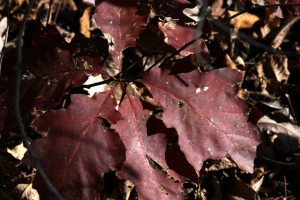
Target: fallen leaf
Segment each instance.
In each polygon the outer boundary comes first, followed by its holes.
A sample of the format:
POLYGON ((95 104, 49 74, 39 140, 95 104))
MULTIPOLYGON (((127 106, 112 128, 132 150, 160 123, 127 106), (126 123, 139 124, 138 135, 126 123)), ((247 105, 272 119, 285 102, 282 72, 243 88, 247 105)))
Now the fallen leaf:
POLYGON ((84 11, 81 17, 80 18, 80 33, 81 33, 87 37, 89 38, 91 34, 90 31, 90 21, 91 7, 87 7, 84 11))
MULTIPOLYGON (((111 170, 115 170, 118 165, 122 163, 125 158, 125 149, 118 135, 105 127, 104 117, 112 123, 116 123, 119 116, 117 112, 113 109, 116 104, 112 98, 112 91, 108 91, 101 93, 97 93, 91 98, 84 95, 72 95, 72 104, 65 110, 63 109, 50 111, 33 122, 33 124, 39 132, 46 131, 48 132, 47 136, 33 142, 32 146, 48 177, 57 189, 60 194, 66 199, 95 199, 99 197, 104 186, 103 179, 104 173, 111 170), (51 120, 51 126, 48 125, 51 120)), ((34 180, 33 185, 39 192, 42 199, 48 198, 51 194, 45 185, 42 178, 38 174, 34 180)), ((30 163, 27 156, 26 161, 30 163)))
POLYGON ((247 107, 243 101, 238 99, 236 95, 237 89, 235 85, 242 81, 243 73, 236 70, 224 69, 217 70, 207 73, 201 73, 196 70, 189 73, 170 75, 167 64, 160 69, 154 69, 148 72, 148 73, 141 82, 148 87, 156 102, 161 103, 163 110, 163 121, 168 128, 175 128, 179 136, 179 146, 198 174, 204 161, 209 158, 214 159, 218 159, 224 157, 229 154, 239 167, 251 172, 253 171, 253 160, 255 156, 256 146, 259 142, 259 138, 254 129, 253 125, 247 122, 247 116, 243 113, 247 113, 247 107))
POLYGON ((101 30, 107 39, 109 43, 109 49, 113 59, 116 64, 118 69, 120 70, 122 65, 122 51, 128 47, 135 46, 137 36, 146 24, 147 16, 141 16, 137 14, 137 2, 134 0, 127 0, 126 2, 115 0, 109 1, 101 1, 96 4, 96 14, 93 16, 98 26, 101 30))
POLYGON ((234 178, 233 181, 232 181, 227 195, 230 200, 243 200, 245 199, 250 200, 258 200, 260 199, 258 195, 249 185, 242 181, 237 179, 238 178, 234 178))
MULTIPOLYGON (((178 49, 187 43, 191 41, 196 37, 200 35, 207 26, 203 21, 202 23, 201 30, 197 29, 197 25, 199 21, 199 17, 197 16, 199 11, 199 6, 194 3, 192 4, 187 1, 183 0, 177 0, 170 3, 163 3, 160 1, 154 1, 152 6, 155 11, 156 15, 164 17, 163 21, 158 23, 159 27, 165 34, 165 42, 170 45, 178 49)), ((185 56, 195 53, 200 53, 205 54, 202 56, 208 56, 209 52, 203 39, 198 40, 181 51, 181 54, 185 56)))
POLYGON ((147 134, 146 122, 149 112, 148 110, 144 110, 138 98, 131 98, 127 95, 124 100, 123 100, 119 110, 124 119, 119 121, 113 126, 119 134, 126 148, 126 159, 121 170, 117 174, 120 178, 131 181, 135 186, 140 199, 184 199, 181 193, 182 189, 182 183, 177 183, 167 175, 166 171, 155 168, 151 160, 153 160, 166 169, 167 165, 165 161, 166 141, 164 134, 157 134, 149 136, 147 134))
MULTIPOLYGON (((70 44, 66 43, 63 38, 54 26, 49 26, 42 30, 38 29, 34 34, 31 48, 26 45, 22 48, 23 60, 23 71, 21 76, 20 101, 21 112, 27 114, 31 112, 35 109, 49 109, 57 106, 60 102, 63 96, 71 88, 82 85, 87 79, 89 74, 95 74, 104 71, 102 65, 103 60, 101 55, 105 48, 105 42, 92 39, 88 39, 81 36, 76 36, 70 44), (88 48, 84 45, 92 45, 88 48)), ((11 49, 7 51, 2 64, 2 73, 0 77, 0 92, 2 115, 2 119, 7 119, 8 112, 13 106, 12 98, 14 98, 15 84, 15 69, 11 66, 15 66, 16 57, 16 49, 11 49)), ((3 122, 6 120, 0 120, 3 122)), ((8 120, 6 123, 10 123, 8 120)))
POLYGON ((9 149, 8 147, 7 152, 9 153, 14 157, 19 160, 22 160, 27 150, 28 149, 24 147, 23 143, 19 144, 21 145, 14 146, 16 147, 9 149))
POLYGON ((271 46, 275 49, 276 49, 280 46, 287 35, 289 31, 296 22, 300 20, 300 16, 296 17, 295 17, 292 19, 286 24, 284 26, 276 36, 273 40, 271 46))
POLYGON ((277 122, 273 120, 266 116, 263 116, 257 123, 258 126, 261 131, 266 131, 268 130, 274 132, 279 137, 277 138, 280 142, 281 148, 283 154, 287 155, 294 152, 298 149, 300 148, 300 127, 294 124, 288 122, 280 123, 277 122))
MULTIPOLYGON (((256 15, 248 13, 244 13, 230 20, 230 24, 236 27, 238 29, 236 30, 243 29, 248 29, 252 28, 253 25, 260 20, 256 15)), ((228 12, 230 17, 238 13, 237 11, 231 11, 229 10, 228 12)))
POLYGON ((14 189, 14 196, 20 199, 21 200, 40 200, 40 197, 36 189, 32 188, 32 184, 18 184, 14 189), (17 195, 18 194, 20 195, 17 195))

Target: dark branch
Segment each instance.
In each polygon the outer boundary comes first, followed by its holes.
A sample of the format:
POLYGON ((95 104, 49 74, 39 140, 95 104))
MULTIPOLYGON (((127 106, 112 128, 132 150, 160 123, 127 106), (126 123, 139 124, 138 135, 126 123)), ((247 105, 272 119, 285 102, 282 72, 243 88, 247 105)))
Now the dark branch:
POLYGON ((238 17, 238 16, 243 14, 247 12, 261 9, 269 7, 285 7, 300 6, 300 3, 295 3, 297 4, 275 4, 260 6, 253 5, 250 9, 246 9, 241 11, 226 19, 224 22, 227 23, 232 19, 238 17))
POLYGON ((38 171, 49 190, 57 199, 62 200, 62 198, 50 181, 45 173, 34 152, 30 145, 27 137, 25 132, 25 128, 23 123, 20 111, 20 89, 22 70, 22 49, 23 43, 22 39, 25 29, 28 18, 35 1, 36 0, 31 0, 25 14, 18 33, 17 40, 17 44, 16 65, 16 76, 15 97, 15 106, 14 111, 17 124, 22 138, 24 143, 24 145, 28 150, 30 156, 37 170, 38 171))

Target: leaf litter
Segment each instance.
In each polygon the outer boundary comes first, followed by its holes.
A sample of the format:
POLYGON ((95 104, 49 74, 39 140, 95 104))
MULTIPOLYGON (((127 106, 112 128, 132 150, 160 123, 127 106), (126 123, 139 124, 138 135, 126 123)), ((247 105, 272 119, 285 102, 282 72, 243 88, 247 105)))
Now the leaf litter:
MULTIPOLYGON (((186 15, 195 15, 200 4, 179 0, 170 2, 148 1, 131 1, 127 4, 114 1, 83 1, 83 5, 68 0, 60 9, 58 2, 54 1, 47 28, 33 25, 38 19, 46 25, 48 2, 41 1, 31 14, 24 38, 23 56, 25 54, 21 96, 22 114, 28 135, 32 141, 32 145, 48 176, 65 199, 105 199, 109 198, 120 199, 192 199, 231 198, 254 199, 274 197, 296 198, 297 192, 299 161, 299 103, 297 57, 286 54, 268 54, 262 49, 257 49, 249 40, 239 38, 239 33, 245 33, 250 37, 287 52, 298 52, 297 31, 298 22, 297 7, 262 8, 266 13, 251 11, 233 19, 230 23, 232 32, 226 35, 206 19, 201 32, 209 31, 200 41, 187 47, 171 60, 164 59, 193 39, 199 18, 190 18, 186 15), (84 85, 94 84, 85 80, 98 76, 96 81, 111 80, 101 85, 102 89, 87 92, 84 85), (214 67, 206 69, 199 60, 199 54, 214 67), (73 25, 69 24, 70 16, 75 16, 73 25), (261 140, 254 128, 257 124, 261 140), (91 8, 95 5, 95 14, 91 8), (157 42, 150 42, 154 37, 157 42), (111 36, 107 41, 106 34, 111 36)), ((14 108, 9 100, 13 97, 14 83, 14 71, 9 67, 14 65, 14 46, 11 38, 6 48, 1 77, 1 132, 0 145, 12 148, 21 143, 14 120, 9 111, 14 108)), ((3 166, 9 176, 0 180, 11 187, 2 189, 11 195, 14 187, 20 191, 17 198, 24 199, 37 198, 33 189, 30 193, 32 182, 41 198, 51 199, 48 189, 44 186, 42 177, 20 167, 31 163, 27 155, 22 163, 3 166), (22 176, 14 183, 12 177, 22 173, 34 178, 22 176), (25 190, 15 186, 26 182, 25 190)), ((224 2, 222 7, 214 0, 211 8, 216 19, 223 20, 251 4, 262 4, 255 1, 224 2)), ((9 33, 13 36, 20 21, 15 16, 26 4, 25 0, 10 11, 13 18, 9 33)), ((3 161, 14 159, 6 156, 0 156, 3 161)), ((208 11, 204 17, 210 18, 208 11)), ((0 3, 0 12, 4 10, 0 3)), ((271 5, 275 2, 265 1, 271 5)))

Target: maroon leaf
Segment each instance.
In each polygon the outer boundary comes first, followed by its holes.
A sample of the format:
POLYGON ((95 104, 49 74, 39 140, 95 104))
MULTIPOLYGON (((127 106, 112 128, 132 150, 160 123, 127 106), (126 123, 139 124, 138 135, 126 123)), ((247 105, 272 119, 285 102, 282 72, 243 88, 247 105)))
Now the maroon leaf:
POLYGON ((185 74, 169 75, 170 71, 166 69, 155 69, 150 71, 142 82, 147 86, 157 102, 161 103, 163 110, 163 120, 167 127, 176 129, 179 136, 179 146, 184 153, 188 160, 193 166, 198 173, 203 163, 206 159, 218 159, 229 154, 233 159, 241 168, 253 172, 253 160, 255 156, 256 147, 259 141, 258 136, 254 129, 253 125, 247 122, 247 116, 244 114, 248 111, 246 104, 236 96, 237 84, 242 81, 243 73, 236 70, 225 69, 216 70, 209 73, 201 73, 196 70, 185 74))
MULTIPOLYGON (((125 159, 125 149, 118 135, 103 126, 103 120, 99 117, 106 117, 111 123, 115 123, 120 119, 120 115, 114 110, 115 104, 111 97, 112 91, 108 92, 98 93, 91 98, 84 95, 72 95, 72 104, 65 110, 49 111, 48 113, 34 121, 33 125, 36 126, 38 131, 43 132, 49 131, 46 137, 40 139, 33 143, 33 148, 37 155, 45 171, 49 178, 61 194, 66 199, 97 199, 103 189, 103 179, 104 173, 114 168, 125 159)), ((39 175, 34 181, 34 187, 37 188, 42 199, 46 199, 50 194, 39 175)))
POLYGON ((132 181, 136 188, 140 199, 183 199, 182 193, 182 185, 179 183, 175 183, 173 179, 167 177, 166 172, 155 168, 155 167, 151 160, 153 160, 166 169, 167 166, 165 162, 166 140, 164 134, 156 134, 149 136, 147 136, 146 120, 149 113, 149 110, 143 110, 142 104, 138 98, 131 98, 127 95, 122 103, 119 111, 125 119, 118 121, 114 127, 119 134, 126 148, 126 159, 121 170, 116 174, 121 178, 132 181))
MULTIPOLYGON (((165 33, 166 37, 165 41, 170 45, 178 49, 187 43, 191 41, 197 36, 199 36, 202 32, 202 30, 196 31, 197 26, 197 22, 185 15, 184 12, 185 9, 190 9, 196 5, 187 2, 189 1, 179 0, 174 1, 169 1, 168 3, 163 1, 154 1, 153 5, 152 5, 154 9, 156 14, 165 18, 163 22, 159 23, 160 29, 165 33)), ((200 40, 195 43, 189 46, 182 51, 182 55, 186 55, 197 52, 197 53, 202 52, 208 53, 207 48, 203 40, 200 40)), ((197 12, 196 16, 198 15, 198 11, 194 11, 197 12)), ((205 27, 201 27, 202 29, 205 27)))
MULTIPOLYGON (((88 39, 81 36, 76 36, 70 44, 66 43, 63 38, 54 26, 49 26, 35 35, 35 39, 31 47, 28 45, 23 47, 23 68, 21 88, 20 98, 21 106, 23 113, 30 112, 33 108, 44 109, 51 108, 57 105, 60 101, 63 94, 69 89, 83 84, 86 80, 89 74, 99 73, 102 69, 102 62, 101 51, 105 50, 105 43, 102 41, 96 41, 92 39, 88 39), (84 45, 92 45, 87 50, 84 45)), ((13 98, 15 81, 15 49, 12 49, 6 53, 3 62, 3 71, 0 78, 0 86, 1 96, 5 98, 5 105, 10 108, 11 104, 11 98, 13 98)))
POLYGON ((147 16, 141 16, 137 14, 137 10, 136 5, 137 4, 136 0, 131 0, 123 1, 114 0, 110 1, 101 1, 96 7, 96 13, 94 16, 95 21, 106 37, 109 41, 110 47, 110 52, 114 61, 119 69, 120 69, 122 61, 122 51, 126 48, 131 46, 135 46, 136 39, 140 31, 146 23, 147 16))

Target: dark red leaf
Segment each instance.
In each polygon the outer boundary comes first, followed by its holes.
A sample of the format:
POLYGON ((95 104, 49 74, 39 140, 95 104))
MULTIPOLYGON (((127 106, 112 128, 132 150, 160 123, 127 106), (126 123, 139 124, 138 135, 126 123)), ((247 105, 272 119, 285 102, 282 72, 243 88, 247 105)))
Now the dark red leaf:
MULTIPOLYGON (((156 15, 163 16, 165 19, 161 22, 159 24, 160 29, 165 33, 166 37, 165 41, 170 45, 178 49, 182 47, 185 44, 193 40, 197 36, 201 35, 203 29, 207 28, 205 24, 202 23, 201 30, 196 31, 197 29, 197 22, 185 15, 184 12, 185 9, 190 9, 196 6, 196 4, 192 4, 187 1, 183 0, 178 0, 174 1, 170 1, 166 2, 162 1, 155 1, 152 5, 155 11, 156 15)), ((199 40, 185 49, 180 53, 185 56, 194 53, 205 52, 207 55, 208 51, 207 48, 203 40, 199 40)), ((196 9, 195 11, 197 16, 199 11, 196 9)))
MULTIPOLYGON (((39 132, 48 132, 47 136, 35 141, 32 146, 49 178, 61 194, 66 199, 97 199, 103 189, 103 177, 105 172, 116 168, 125 158, 125 149, 118 135, 103 126, 104 123, 102 117, 106 117, 111 123, 115 123, 120 119, 120 115, 114 110, 115 104, 111 96, 113 91, 98 93, 91 98, 84 95, 72 95, 72 104, 65 110, 50 111, 43 116, 35 120, 33 124, 39 132)), ((50 195, 48 190, 40 176, 37 176, 34 180, 34 187, 37 188, 42 199, 47 199, 50 195)))
POLYGON ((101 1, 96 7, 96 13, 94 16, 95 21, 104 34, 108 40, 110 47, 110 52, 114 61, 119 69, 120 69, 122 61, 122 51, 128 47, 135 46, 136 39, 140 31, 146 23, 147 16, 141 16, 137 14, 137 4, 136 0, 130 0, 124 1, 112 0, 110 1, 101 1))
POLYGON ((184 74, 169 75, 170 71, 167 69, 157 69, 150 70, 142 82, 148 87, 155 100, 161 104, 163 108, 163 120, 167 127, 171 128, 175 128, 179 135, 179 139, 178 143, 188 160, 193 166, 198 173, 203 163, 206 159, 218 159, 230 155, 233 159, 241 168, 253 172, 253 160, 255 157, 256 147, 259 141, 258 135, 254 129, 253 125, 247 122, 247 108, 246 103, 236 97, 237 84, 241 82, 243 77, 243 73, 239 71, 225 68, 207 73, 201 73, 197 70, 184 74))
POLYGON ((143 110, 142 104, 138 98, 131 98, 127 95, 122 103, 119 111, 125 119, 118 122, 114 127, 119 134, 126 148, 126 159, 121 170, 116 174, 121 178, 132 181, 135 186, 140 199, 183 199, 182 193, 182 187, 181 183, 175 183, 173 179, 167 177, 167 173, 161 170, 155 169, 155 165, 150 161, 153 160, 165 169, 167 169, 167 165, 165 161, 166 141, 164 134, 155 134, 147 137, 147 131, 146 124, 149 113, 149 110, 143 110))
MULTIPOLYGON (((86 80, 89 74, 94 74, 102 71, 102 63, 101 50, 105 51, 105 41, 99 41, 94 45, 92 43, 97 41, 77 35, 70 44, 66 43, 63 38, 54 26, 49 26, 35 34, 35 38, 31 47, 25 45, 22 50, 23 54, 23 68, 21 88, 20 98, 21 106, 23 112, 30 112, 33 108, 42 109, 52 108, 57 105, 60 101, 63 94, 69 89, 83 84, 86 80), (86 49, 85 45, 90 45, 90 48, 86 49)), ((14 94, 15 72, 15 49, 11 49, 6 54, 3 61, 2 72, 0 79, 0 86, 1 96, 5 97, 5 101, 10 101, 14 94)), ((11 102, 6 102, 6 105, 11 105, 11 102)))

